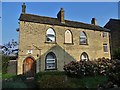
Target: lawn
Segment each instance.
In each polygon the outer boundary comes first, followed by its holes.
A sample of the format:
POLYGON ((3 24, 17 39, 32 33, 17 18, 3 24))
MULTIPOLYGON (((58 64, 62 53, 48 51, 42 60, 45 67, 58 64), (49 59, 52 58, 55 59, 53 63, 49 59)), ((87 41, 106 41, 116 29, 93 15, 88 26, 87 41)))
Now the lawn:
POLYGON ((17 75, 11 74, 0 74, 2 78, 2 79, 6 79, 11 78, 17 75))

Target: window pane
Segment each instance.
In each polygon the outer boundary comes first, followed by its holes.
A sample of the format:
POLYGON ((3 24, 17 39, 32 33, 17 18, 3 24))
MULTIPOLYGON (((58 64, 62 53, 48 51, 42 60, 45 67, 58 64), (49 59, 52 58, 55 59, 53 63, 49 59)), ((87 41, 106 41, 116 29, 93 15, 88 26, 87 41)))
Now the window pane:
POLYGON ((47 63, 47 69, 55 69, 55 63, 47 63))
POLYGON ((103 32, 103 37, 107 37, 107 32, 103 32))
POLYGON ((87 44, 87 38, 84 32, 81 32, 80 35, 80 44, 87 44))
POLYGON ((86 44, 87 43, 86 38, 81 38, 80 40, 80 44, 86 44))
POLYGON ((68 29, 65 33, 65 43, 72 43, 72 35, 70 31, 68 29))
POLYGON ((56 58, 54 54, 53 53, 49 53, 46 57, 46 69, 55 69, 56 67, 56 58))
POLYGON ((51 42, 55 42, 55 33, 53 29, 51 28, 50 27, 47 31, 46 36, 46 41, 51 42))
POLYGON ((81 60, 84 61, 88 61, 88 55, 86 53, 82 53, 81 56, 81 60))
POLYGON ((108 52, 108 48, 107 44, 103 44, 103 46, 104 52, 108 52))

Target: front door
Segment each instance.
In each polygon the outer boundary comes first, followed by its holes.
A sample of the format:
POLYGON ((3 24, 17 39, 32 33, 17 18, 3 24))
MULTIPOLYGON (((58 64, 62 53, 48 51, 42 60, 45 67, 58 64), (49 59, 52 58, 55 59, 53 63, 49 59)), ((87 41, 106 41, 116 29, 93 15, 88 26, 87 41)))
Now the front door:
POLYGON ((29 57, 25 59, 23 63, 23 71, 24 75, 32 77, 33 75, 34 77, 35 71, 35 61, 30 57, 29 57))

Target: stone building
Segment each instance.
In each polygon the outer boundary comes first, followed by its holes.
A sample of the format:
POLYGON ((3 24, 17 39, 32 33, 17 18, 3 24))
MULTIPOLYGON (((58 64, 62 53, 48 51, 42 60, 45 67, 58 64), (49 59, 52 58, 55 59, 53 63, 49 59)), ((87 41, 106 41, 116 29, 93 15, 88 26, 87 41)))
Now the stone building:
POLYGON ((110 41, 111 51, 111 55, 113 58, 113 53, 115 49, 120 48, 120 19, 110 19, 104 27, 110 29, 110 41))
POLYGON ((53 70, 63 71, 63 66, 71 61, 90 60, 92 60, 103 57, 110 58, 109 39, 109 30, 102 27, 98 26, 95 18, 91 19, 91 24, 87 24, 75 21, 65 20, 64 14, 65 12, 62 7, 57 15, 57 18, 48 17, 30 14, 26 13, 26 6, 24 3, 22 6, 22 12, 19 19, 20 21, 19 26, 19 48, 18 63, 17 74, 25 74, 29 76, 33 76, 34 74, 40 72, 40 71, 53 70))

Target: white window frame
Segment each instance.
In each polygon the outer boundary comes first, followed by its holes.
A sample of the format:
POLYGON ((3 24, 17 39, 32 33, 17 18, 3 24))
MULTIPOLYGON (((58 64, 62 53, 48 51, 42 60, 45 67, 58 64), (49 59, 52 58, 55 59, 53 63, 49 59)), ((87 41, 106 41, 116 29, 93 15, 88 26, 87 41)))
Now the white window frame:
POLYGON ((52 28, 48 28, 46 32, 46 42, 51 42, 52 43, 52 42, 55 42, 56 39, 55 31, 52 28), (48 40, 49 38, 50 40, 48 40), (50 30, 51 30, 51 33, 50 30), (53 40, 52 40, 53 39, 53 40), (50 41, 51 40, 51 41, 50 41))
POLYGON ((69 29, 65 31, 64 41, 65 39, 64 43, 70 43, 69 44, 73 43, 73 37, 72 33, 69 29), (67 39, 68 35, 67 37, 68 32, 69 34, 70 41, 68 42, 67 39))
POLYGON ((103 49, 104 53, 108 53, 108 44, 103 44, 103 49), (107 51, 105 51, 105 48, 107 48, 107 51))
POLYGON ((107 36, 107 32, 103 32, 103 38, 106 38, 107 36))
POLYGON ((84 52, 81 54, 80 60, 84 61, 88 61, 89 59, 88 54, 84 52), (83 55, 83 57, 86 56, 83 60, 82 57, 83 55))
POLYGON ((88 44, 86 33, 82 31, 82 32, 80 32, 80 43, 81 45, 85 45, 88 44), (81 40, 85 40, 85 43, 81 43, 81 40), (81 36, 81 33, 83 33, 84 35, 85 36, 81 36))
POLYGON ((33 50, 27 50, 27 54, 33 54, 33 50))
POLYGON ((46 70, 56 69, 56 58, 55 57, 57 56, 52 56, 55 58, 49 59, 47 57, 49 54, 51 55, 55 55, 51 53, 49 53, 48 53, 46 57, 46 66, 46 70), (53 65, 52 66, 52 64, 53 64, 53 65))

